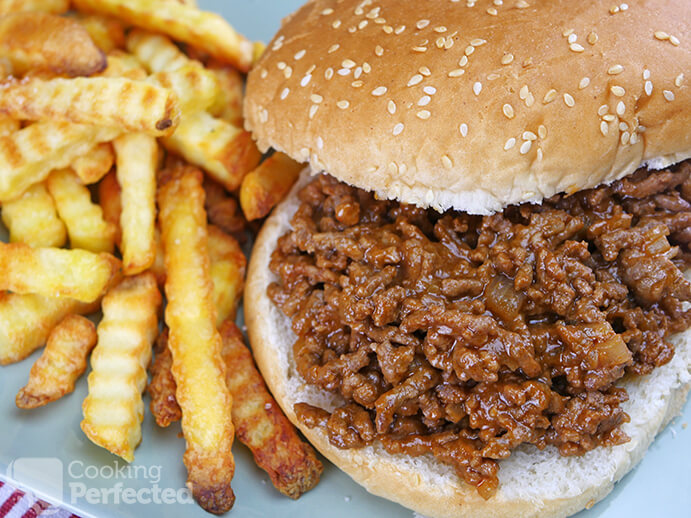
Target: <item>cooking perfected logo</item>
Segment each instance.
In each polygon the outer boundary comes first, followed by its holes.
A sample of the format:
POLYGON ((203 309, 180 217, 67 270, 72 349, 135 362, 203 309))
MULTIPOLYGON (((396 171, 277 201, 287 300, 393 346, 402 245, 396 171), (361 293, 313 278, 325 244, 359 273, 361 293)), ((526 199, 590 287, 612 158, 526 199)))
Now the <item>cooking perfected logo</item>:
POLYGON ((15 460, 7 467, 7 477, 21 486, 26 492, 33 491, 37 496, 53 501, 76 505, 83 502, 93 505, 128 505, 135 504, 148 505, 192 504, 194 501, 187 488, 161 487, 162 466, 156 465, 145 466, 127 464, 118 459, 109 464, 90 464, 80 460, 75 460, 66 465, 59 458, 43 457, 32 458, 24 457, 15 460))

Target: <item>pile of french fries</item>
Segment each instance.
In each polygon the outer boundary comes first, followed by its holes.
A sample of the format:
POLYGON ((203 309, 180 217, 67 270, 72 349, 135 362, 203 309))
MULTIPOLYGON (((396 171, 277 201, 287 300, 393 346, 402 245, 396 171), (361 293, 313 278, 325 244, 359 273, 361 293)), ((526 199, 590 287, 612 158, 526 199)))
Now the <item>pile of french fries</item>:
POLYGON ((18 408, 34 409, 70 394, 91 360, 81 428, 91 441, 130 462, 141 439, 145 388, 151 395, 150 409, 160 427, 180 420, 187 447, 184 457, 190 491, 201 506, 211 513, 224 513, 232 507, 234 462, 231 450, 235 434, 247 445, 279 491, 295 499, 318 482, 322 467, 310 446, 302 442, 268 391, 234 322, 243 287, 246 261, 240 245, 253 220, 260 220, 283 198, 297 178, 301 166, 278 152, 264 160, 243 125, 241 112, 244 76, 264 47, 248 41, 219 16, 202 11, 188 0, 0 0, 0 200, 2 221, 9 231, 10 243, 0 243, 0 365, 18 362, 45 346, 16 397, 18 408), (97 326, 85 317, 101 310, 103 316, 97 326), (162 319, 163 296, 168 302, 162 319))

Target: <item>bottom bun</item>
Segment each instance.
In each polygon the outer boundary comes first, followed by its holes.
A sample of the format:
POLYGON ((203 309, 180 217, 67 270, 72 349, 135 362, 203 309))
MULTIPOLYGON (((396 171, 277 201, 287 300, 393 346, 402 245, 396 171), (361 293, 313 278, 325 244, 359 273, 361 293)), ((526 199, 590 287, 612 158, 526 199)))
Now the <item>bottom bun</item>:
POLYGON ((639 462, 656 435, 681 410, 691 383, 691 330, 671 338, 677 351, 669 363, 654 370, 652 374, 622 384, 629 392, 629 400, 622 405, 632 420, 621 427, 632 439, 627 443, 612 447, 599 447, 579 457, 562 457, 553 446, 540 451, 534 446, 524 445, 516 449, 509 458, 499 462, 499 489, 489 500, 484 500, 475 489, 459 479, 451 467, 436 461, 432 456, 414 457, 388 454, 380 444, 360 449, 341 450, 330 444, 322 429, 308 429, 297 420, 293 408, 294 403, 305 402, 331 411, 343 401, 337 396, 306 384, 297 371, 292 355, 292 347, 296 337, 291 329, 291 322, 270 300, 266 294, 268 285, 276 280, 269 268, 270 258, 279 237, 289 231, 291 218, 298 206, 297 191, 309 181, 309 174, 304 174, 287 199, 278 206, 265 224, 254 246, 244 297, 245 316, 254 357, 272 393, 288 417, 323 455, 372 493, 399 503, 417 512, 434 518, 499 517, 565 517, 591 506, 608 494, 615 483, 639 462))

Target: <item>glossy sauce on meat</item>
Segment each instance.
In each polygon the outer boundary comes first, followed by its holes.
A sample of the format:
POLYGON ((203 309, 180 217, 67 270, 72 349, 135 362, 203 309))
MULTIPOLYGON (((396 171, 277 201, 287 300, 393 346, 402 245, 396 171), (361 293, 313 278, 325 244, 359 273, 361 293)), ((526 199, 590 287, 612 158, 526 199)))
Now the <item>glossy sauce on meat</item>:
POLYGON ((691 286, 681 272, 691 265, 691 161, 653 174, 643 170, 611 185, 547 200, 542 204, 508 207, 503 213, 481 217, 454 211, 440 213, 377 198, 323 174, 300 191, 301 204, 292 220, 292 230, 280 239, 269 266, 279 279, 268 288, 269 296, 291 320, 297 339, 293 349, 298 371, 307 382, 342 396, 345 404, 331 413, 299 402, 295 412, 306 425, 324 427, 332 444, 340 448, 358 448, 379 440, 390 453, 429 454, 453 466, 458 475, 488 498, 498 486, 497 463, 521 443, 556 446, 562 455, 577 455, 602 445, 616 445, 629 440, 619 426, 630 419, 621 407, 628 394, 617 383, 626 375, 644 375, 671 359, 675 351, 666 338, 691 326, 691 286))

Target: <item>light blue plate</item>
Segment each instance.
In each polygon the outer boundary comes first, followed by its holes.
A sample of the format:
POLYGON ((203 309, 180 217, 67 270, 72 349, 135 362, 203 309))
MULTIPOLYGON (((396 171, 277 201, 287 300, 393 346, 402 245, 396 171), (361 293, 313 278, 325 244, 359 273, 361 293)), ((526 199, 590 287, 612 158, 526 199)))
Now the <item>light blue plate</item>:
MULTIPOLYGON (((136 452, 136 460, 128 470, 124 462, 88 441, 79 428, 82 401, 86 395, 86 377, 80 380, 74 393, 44 408, 32 411, 21 411, 14 406, 16 391, 25 384, 31 365, 37 354, 16 365, 0 368, 0 476, 17 481, 45 498, 62 504, 81 516, 166 518, 172 516, 209 517, 199 507, 191 503, 183 490, 186 474, 182 461, 184 443, 177 425, 164 430, 157 428, 148 412, 143 424, 143 440, 136 452), (159 501, 172 503, 146 503, 157 496, 159 501), (112 501, 116 492, 121 501, 112 501)), ((683 415, 676 419, 656 440, 640 465, 620 482, 609 497, 590 510, 579 514, 578 518, 627 518, 643 516, 691 517, 691 429, 686 429, 684 423, 691 422, 691 405, 687 404, 683 415)), ((274 491, 264 472, 256 468, 247 450, 239 443, 234 449, 237 467, 233 486, 238 499, 229 517, 282 517, 349 518, 353 516, 387 518, 413 516, 411 511, 371 495, 326 461, 322 482, 295 503, 274 491)), ((238 29, 253 39, 268 41, 279 26, 280 19, 299 6, 301 0, 200 0, 201 7, 221 13, 238 29)), ((6 240, 6 233, 0 228, 0 239, 6 240)))

